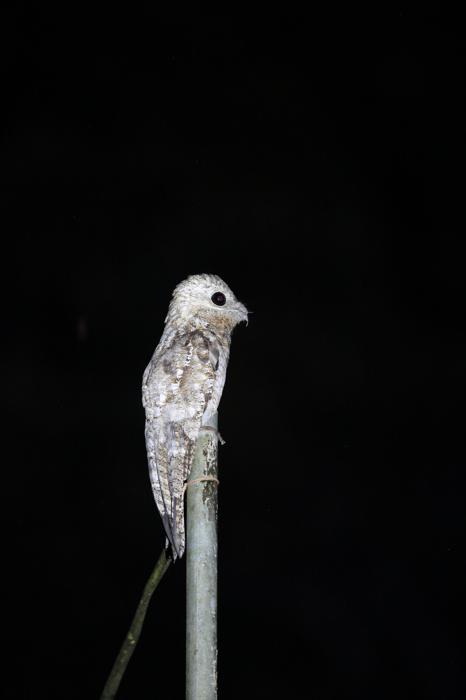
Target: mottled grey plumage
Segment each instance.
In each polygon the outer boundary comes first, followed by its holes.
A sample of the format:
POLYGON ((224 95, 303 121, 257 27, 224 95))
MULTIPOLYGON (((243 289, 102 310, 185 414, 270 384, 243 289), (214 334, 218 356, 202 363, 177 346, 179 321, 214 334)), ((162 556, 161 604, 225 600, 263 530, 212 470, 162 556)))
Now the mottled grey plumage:
POLYGON ((171 546, 174 559, 183 555, 185 547, 184 506, 183 488, 191 468, 196 440, 204 418, 216 413, 225 381, 232 329, 241 321, 247 321, 247 310, 235 297, 227 285, 216 275, 202 274, 190 276, 175 288, 166 319, 164 332, 143 377, 143 403, 146 414, 145 434, 150 476, 155 499, 171 546), (221 306, 212 300, 222 301, 222 294, 225 300, 221 306))

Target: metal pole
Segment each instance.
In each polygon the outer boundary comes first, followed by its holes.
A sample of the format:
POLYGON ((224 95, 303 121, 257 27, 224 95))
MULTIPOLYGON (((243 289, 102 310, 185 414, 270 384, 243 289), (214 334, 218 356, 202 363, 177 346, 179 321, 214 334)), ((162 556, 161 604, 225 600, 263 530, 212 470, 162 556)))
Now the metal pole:
POLYGON ((195 450, 195 456, 188 482, 199 479, 194 483, 189 483, 187 490, 187 545, 186 549, 187 567, 186 689, 186 700, 216 700, 217 696, 217 490, 218 486, 217 455, 218 446, 217 413, 201 429, 195 450), (211 480, 201 480, 207 476, 211 480))

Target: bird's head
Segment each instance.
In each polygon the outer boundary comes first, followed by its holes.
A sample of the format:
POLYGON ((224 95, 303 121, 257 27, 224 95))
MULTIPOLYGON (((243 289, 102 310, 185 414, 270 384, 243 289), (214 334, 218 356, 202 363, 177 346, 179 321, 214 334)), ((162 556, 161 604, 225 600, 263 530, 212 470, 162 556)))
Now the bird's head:
POLYGON ((239 323, 243 321, 248 322, 248 312, 245 306, 239 302, 227 284, 218 276, 211 274, 199 274, 190 276, 185 280, 178 284, 173 293, 173 297, 170 304, 166 322, 176 320, 181 323, 199 320, 200 324, 205 324, 215 328, 224 329, 230 331, 239 323))

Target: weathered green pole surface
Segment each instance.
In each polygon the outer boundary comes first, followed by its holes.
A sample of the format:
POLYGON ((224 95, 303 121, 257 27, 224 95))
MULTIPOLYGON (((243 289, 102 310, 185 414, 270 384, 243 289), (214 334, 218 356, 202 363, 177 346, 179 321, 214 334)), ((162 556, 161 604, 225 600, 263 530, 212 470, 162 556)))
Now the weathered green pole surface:
POLYGON ((217 493, 218 487, 217 454, 218 448, 217 413, 212 420, 201 429, 196 446, 194 459, 187 488, 187 545, 186 549, 187 565, 186 673, 186 700, 216 700, 217 696, 217 493))

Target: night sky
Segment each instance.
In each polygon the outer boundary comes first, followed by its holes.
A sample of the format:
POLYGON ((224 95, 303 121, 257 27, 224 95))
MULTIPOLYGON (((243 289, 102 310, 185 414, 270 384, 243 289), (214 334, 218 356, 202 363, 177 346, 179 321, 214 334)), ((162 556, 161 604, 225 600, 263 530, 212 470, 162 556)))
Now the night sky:
MULTIPOLYGON (((14 254, 3 257, 5 272, 11 274, 2 323, 9 453, 6 468, 19 488, 3 494, 2 518, 15 559, 9 577, 20 598, 14 624, 3 630, 13 654, 11 679, 2 681, 2 698, 98 699, 147 577, 164 543, 163 528, 151 493, 145 453, 141 377, 161 334, 171 291, 188 273, 211 272, 220 275, 253 313, 249 325, 236 328, 219 419, 226 445, 220 448, 219 585, 219 698, 373 699, 401 697, 446 700, 466 697, 464 592, 465 582, 465 459, 464 206, 465 47, 463 27, 454 15, 403 10, 400 2, 372 12, 331 8, 324 14, 187 14, 180 6, 164 14, 151 4, 85 11, 79 6, 14 11, 2 25, 3 113, 1 179, 7 241, 14 241, 14 254)), ((184 698, 185 560, 170 568, 153 600, 141 639, 118 695, 120 699, 184 698)))

